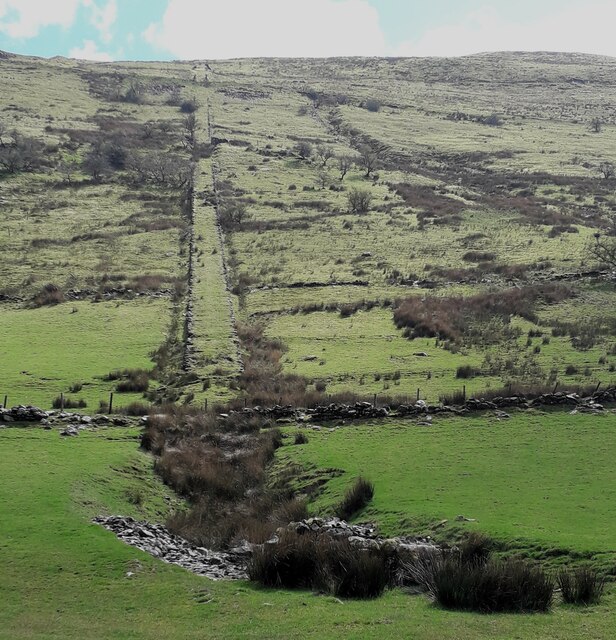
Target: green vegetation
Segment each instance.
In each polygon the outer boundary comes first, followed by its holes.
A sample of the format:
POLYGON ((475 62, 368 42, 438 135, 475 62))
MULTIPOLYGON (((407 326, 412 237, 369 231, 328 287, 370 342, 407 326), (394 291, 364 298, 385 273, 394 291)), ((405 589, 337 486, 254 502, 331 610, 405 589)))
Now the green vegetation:
POLYGON ((579 413, 574 415, 556 412, 513 413, 509 420, 491 416, 434 419, 432 426, 422 426, 411 420, 368 423, 312 432, 308 443, 300 447, 284 447, 278 457, 281 465, 298 463, 309 469, 341 469, 345 474, 331 479, 313 505, 314 510, 334 510, 352 478, 361 475, 375 479, 375 494, 367 508, 361 512, 362 519, 376 519, 388 534, 412 532, 440 537, 478 529, 508 547, 557 564, 566 560, 569 551, 614 573, 615 561, 609 523, 616 520, 610 459, 614 445, 613 415, 598 416, 579 413), (474 522, 456 521, 457 516, 468 518, 474 522))
MULTIPOLYGON (((597 605, 603 575, 616 576, 614 548, 613 413, 609 406, 602 415, 556 411, 372 422, 307 429, 244 416, 225 421, 229 405, 316 404, 337 393, 429 400, 465 393, 469 396, 522 384, 543 388, 607 385, 616 382, 615 288, 603 247, 612 245, 616 205, 613 59, 538 53, 471 56, 463 59, 232 60, 203 63, 89 63, 2 56, 0 80, 0 357, 3 388, 11 404, 80 406, 94 414, 113 391, 117 408, 139 401, 162 413, 144 439, 156 460, 138 452, 136 430, 97 429, 68 440, 38 429, 0 429, 1 565, 0 637, 99 637, 103 638, 228 637, 607 638, 613 636, 615 596, 611 583, 597 605), (125 513, 163 522, 202 544, 231 544, 248 537, 267 539, 278 526, 305 515, 306 504, 288 489, 309 489, 309 510, 376 520, 385 534, 420 534, 450 542, 477 531, 494 539, 496 556, 522 555, 557 576, 568 602, 594 603, 587 609, 557 604, 549 614, 516 617, 447 612, 395 589, 375 602, 342 602, 329 596, 208 582, 126 547, 88 520, 99 513, 125 513), (153 476, 153 469, 189 501, 185 506, 153 476), (365 480, 344 494, 356 477, 365 480)), ((361 588, 315 579, 302 582, 343 598, 361 588)), ((384 584, 376 564, 373 568, 375 596, 384 584)), ((261 581, 270 587, 288 584, 266 573, 261 581)), ((502 578, 497 560, 489 580, 502 578)))
POLYGON ((552 614, 527 616, 454 613, 435 609, 426 599, 391 590, 376 601, 340 600, 303 591, 293 592, 258 588, 246 583, 212 582, 163 563, 118 541, 113 535, 87 520, 101 513, 119 513, 155 520, 163 518, 167 509, 164 487, 152 476, 150 459, 136 451, 138 434, 132 430, 111 429, 82 433, 78 438, 63 440, 54 432, 16 428, 1 430, 0 499, 10 517, 0 519, 0 557, 2 564, 0 631, 1 638, 83 638, 84 630, 98 638, 202 638, 204 633, 217 638, 310 638, 365 637, 376 634, 385 639, 411 635, 419 639, 489 638, 554 639, 610 638, 613 628, 614 593, 611 589, 601 605, 590 607, 583 616, 573 608, 556 607, 552 614), (131 498, 137 490, 140 496, 139 505, 131 498))

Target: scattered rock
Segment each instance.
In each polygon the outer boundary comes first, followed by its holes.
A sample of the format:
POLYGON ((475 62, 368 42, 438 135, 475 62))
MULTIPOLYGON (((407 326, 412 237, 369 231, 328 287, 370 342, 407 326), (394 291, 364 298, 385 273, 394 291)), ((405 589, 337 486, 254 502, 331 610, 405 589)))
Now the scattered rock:
POLYGON ((121 540, 168 563, 177 565, 194 573, 216 580, 238 580, 247 578, 246 569, 247 555, 251 552, 242 547, 240 551, 217 552, 193 545, 187 541, 169 532, 164 526, 145 522, 139 522, 130 517, 116 516, 94 518, 94 522, 113 532, 121 540))

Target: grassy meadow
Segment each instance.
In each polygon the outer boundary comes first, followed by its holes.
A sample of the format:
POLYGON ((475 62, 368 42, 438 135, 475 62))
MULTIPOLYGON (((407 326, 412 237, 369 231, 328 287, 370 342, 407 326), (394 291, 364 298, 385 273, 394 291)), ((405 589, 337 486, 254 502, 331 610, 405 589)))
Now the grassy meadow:
MULTIPOLYGON (((2 567, 0 625, 0 638, 83 638, 85 634, 103 639, 136 638, 327 638, 412 637, 422 639, 473 637, 478 638, 610 638, 614 629, 614 593, 611 589, 602 604, 583 611, 557 605, 551 614, 525 615, 480 615, 447 612, 434 607, 423 596, 411 596, 396 590, 375 601, 344 601, 317 594, 263 589, 241 582, 213 582, 163 563, 118 541, 111 533, 88 521, 100 513, 120 513, 154 521, 161 521, 174 497, 152 474, 151 459, 137 451, 138 431, 113 428, 83 433, 76 439, 61 439, 56 432, 13 428, 0 430, 2 450, 0 494, 8 516, 0 520, 2 567)), ((343 431, 312 438, 307 451, 323 462, 325 438, 341 438, 343 431)), ((378 505, 388 505, 385 477, 377 494, 378 505)), ((354 473, 359 460, 353 455, 346 470, 354 473)), ((607 497, 597 508, 608 514, 607 497)), ((551 481, 563 480, 559 470, 551 481)), ((432 512, 436 516, 443 512, 439 507, 432 512)), ((457 511, 457 504, 443 511, 457 511)))

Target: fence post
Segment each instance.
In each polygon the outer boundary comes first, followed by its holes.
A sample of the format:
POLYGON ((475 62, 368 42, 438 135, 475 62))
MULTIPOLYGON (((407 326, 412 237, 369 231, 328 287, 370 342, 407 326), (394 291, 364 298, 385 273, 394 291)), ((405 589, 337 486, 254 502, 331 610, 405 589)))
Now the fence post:
POLYGON ((463 400, 466 401, 466 385, 463 385, 463 400))
POLYGON ((111 414, 113 409, 113 392, 111 392, 110 395, 109 404, 108 413, 111 414))
POLYGON ((63 411, 64 411, 64 396, 63 392, 61 392, 60 397, 60 410, 63 411))
POLYGON ((416 401, 419 401, 420 397, 420 388, 417 388, 416 397, 416 401))
POLYGON ((207 397, 204 401, 204 410, 207 411, 208 405, 208 401, 207 397))
POLYGON ((3 406, 4 408, 8 408, 7 405, 8 401, 8 397, 6 394, 4 397, 4 402, 3 406))

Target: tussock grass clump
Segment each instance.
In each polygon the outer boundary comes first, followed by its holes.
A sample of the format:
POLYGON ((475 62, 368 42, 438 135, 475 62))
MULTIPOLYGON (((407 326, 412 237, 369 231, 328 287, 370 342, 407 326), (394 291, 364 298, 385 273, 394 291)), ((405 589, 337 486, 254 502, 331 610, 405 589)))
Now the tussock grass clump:
POLYGON ((143 369, 125 369, 111 372, 105 376, 105 380, 110 381, 119 381, 115 388, 118 393, 127 393, 144 392, 148 390, 149 386, 149 380, 151 373, 143 369))
POLYGON ((470 365, 462 365, 457 368, 456 373, 456 378, 461 379, 467 379, 472 378, 478 375, 482 372, 477 368, 470 365))
POLYGON ((60 408, 68 409, 87 408, 87 403, 84 399, 74 400, 62 396, 58 396, 52 400, 52 407, 55 409, 62 409, 60 408))
POLYGON ((300 535, 293 532, 285 532, 276 543, 266 544, 260 549, 255 550, 248 567, 249 579, 268 587, 283 588, 310 588, 341 597, 366 599, 378 597, 382 594, 388 583, 388 576, 385 558, 382 554, 355 548, 346 539, 333 539, 326 536, 318 536, 311 534, 300 535))
POLYGON ((494 560, 483 554, 466 556, 460 552, 448 552, 436 551, 420 554, 412 561, 406 565, 408 574, 426 590, 435 603, 447 609, 472 611, 482 613, 497 613, 501 612, 518 613, 545 612, 552 606, 554 586, 552 579, 539 568, 518 560, 494 560))
POLYGON ((358 477, 353 486, 347 490, 343 499, 336 509, 336 515, 340 518, 345 520, 349 519, 368 504, 374 495, 374 484, 362 477, 358 477))
POLYGON ((561 570, 557 575, 557 584, 561 592, 563 602, 567 604, 584 605, 598 604, 602 597, 605 586, 605 578, 593 569, 586 567, 579 567, 573 571, 561 570))

